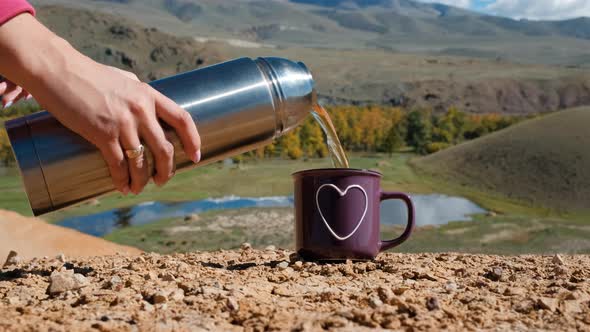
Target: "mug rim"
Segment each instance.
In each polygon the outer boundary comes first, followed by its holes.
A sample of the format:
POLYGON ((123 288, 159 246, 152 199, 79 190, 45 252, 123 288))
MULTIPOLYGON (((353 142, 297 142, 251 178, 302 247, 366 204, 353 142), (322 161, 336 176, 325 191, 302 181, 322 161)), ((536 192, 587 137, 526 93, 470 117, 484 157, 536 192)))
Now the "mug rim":
POLYGON ((298 171, 291 174, 293 177, 311 175, 315 173, 320 173, 338 172, 338 174, 347 175, 354 175, 375 176, 380 178, 382 177, 382 173, 373 170, 365 169, 343 168, 317 168, 315 169, 310 169, 298 171))

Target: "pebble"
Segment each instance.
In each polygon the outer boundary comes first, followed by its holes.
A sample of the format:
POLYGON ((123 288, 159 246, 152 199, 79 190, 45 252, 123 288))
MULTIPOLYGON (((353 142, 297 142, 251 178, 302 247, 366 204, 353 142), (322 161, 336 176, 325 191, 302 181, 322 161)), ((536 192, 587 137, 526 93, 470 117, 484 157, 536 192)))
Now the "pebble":
POLYGON ((265 247, 265 251, 275 251, 276 249, 277 248, 273 245, 268 245, 270 246, 265 247))
POLYGON ((200 218, 198 214, 189 214, 184 217, 184 220, 187 221, 195 222, 200 220, 200 218))
POLYGON ((171 292, 169 296, 168 296, 170 300, 177 302, 179 302, 183 301, 184 297, 185 297, 184 292, 182 289, 175 289, 175 290, 171 292))
POLYGON ((166 281, 175 281, 176 279, 172 273, 164 273, 160 275, 161 280, 166 281))
POLYGON ((484 274, 484 277, 493 281, 500 281, 502 277, 503 273, 503 269, 499 267, 492 267, 491 270, 484 274))
POLYGON ((370 306, 373 308, 377 308, 383 305, 383 302, 379 297, 375 296, 371 296, 368 301, 370 306))
POLYGON ((523 288, 517 287, 510 287, 505 290, 504 294, 510 296, 523 296, 525 295, 527 291, 523 288))
POLYGON ((553 256, 552 260, 553 264, 562 266, 566 264, 565 263, 562 257, 558 254, 557 254, 553 256))
POLYGON ((426 302, 426 306, 429 311, 437 310, 441 308, 440 307, 438 299, 434 297, 429 297, 426 302))
POLYGON ((77 290, 87 286, 89 283, 87 279, 83 275, 79 274, 75 274, 73 270, 67 270, 63 272, 55 271, 50 275, 50 284, 48 290, 49 294, 54 295, 68 291, 77 290))
POLYGON ((66 263, 66 258, 64 254, 62 253, 61 253, 57 255, 56 258, 59 261, 63 263, 66 263))
POLYGON ((552 298, 542 297, 537 300, 537 304, 541 309, 545 309, 553 312, 556 310, 557 306, 557 300, 552 298))
POLYGON ((120 291, 123 287, 124 285, 122 280, 119 276, 115 275, 108 281, 107 286, 109 288, 116 291, 120 291))
POLYGON ((150 271, 145 274, 144 275, 144 279, 147 280, 157 280, 158 278, 157 273, 154 271, 150 271))
POLYGON ((226 303, 227 308, 232 312, 240 311, 239 310, 239 304, 237 300, 233 297, 228 297, 226 303))
POLYGON ((19 254, 15 251, 13 251, 11 250, 8 255, 6 260, 2 267, 2 268, 6 268, 6 267, 19 264, 22 260, 18 255, 19 254))
POLYGON ((247 250, 251 250, 252 248, 251 244, 247 242, 243 243, 242 242, 241 248, 240 246, 241 250, 245 251, 247 250))
POLYGON ((391 288, 387 287, 379 287, 377 290, 379 296, 382 301, 386 303, 391 304, 392 299, 395 297, 395 296, 391 288))
POLYGON ((151 304, 145 301, 143 301, 141 305, 141 310, 148 312, 150 312, 154 311, 154 306, 151 304))
POLYGON ((160 291, 160 292, 155 293, 152 298, 152 302, 155 304, 166 303, 168 300, 167 294, 164 294, 166 293, 160 291))
POLYGON ((458 287, 456 283, 451 281, 447 281, 445 285, 445 291, 448 293, 452 293, 456 291, 457 291, 458 287))
POLYGON ((282 270, 287 269, 289 266, 289 262, 285 261, 283 261, 277 264, 277 268, 281 269, 282 270))
POLYGON ((301 261, 298 261, 294 262, 293 266, 294 270, 299 271, 303 269, 303 262, 301 261))

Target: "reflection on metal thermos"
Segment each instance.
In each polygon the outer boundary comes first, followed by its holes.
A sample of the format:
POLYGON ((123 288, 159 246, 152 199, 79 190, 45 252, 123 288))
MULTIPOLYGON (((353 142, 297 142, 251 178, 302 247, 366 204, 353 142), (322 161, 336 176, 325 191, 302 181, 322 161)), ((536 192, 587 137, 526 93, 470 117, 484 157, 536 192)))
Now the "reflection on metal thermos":
MULTIPOLYGON (((151 82, 151 86, 173 100, 190 113, 198 128, 202 143, 202 160, 196 166, 184 153, 179 140, 174 131, 165 126, 167 137, 175 146, 175 162, 177 170, 184 170, 209 163, 263 146, 298 125, 309 113, 316 100, 313 78, 305 65, 285 59, 268 57, 255 59, 241 58, 151 82)), ((21 172, 32 210, 37 215, 57 210, 115 190, 106 163, 96 147, 62 125, 46 111, 5 122, 7 131, 21 172)), ((149 151, 145 151, 152 166, 153 164, 149 151)))

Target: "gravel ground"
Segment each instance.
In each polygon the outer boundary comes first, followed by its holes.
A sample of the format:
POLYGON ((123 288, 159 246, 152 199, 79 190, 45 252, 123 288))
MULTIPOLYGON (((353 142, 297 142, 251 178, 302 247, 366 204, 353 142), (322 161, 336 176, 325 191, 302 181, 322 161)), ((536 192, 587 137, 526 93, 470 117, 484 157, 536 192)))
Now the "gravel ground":
POLYGON ((252 249, 246 243, 241 250, 168 255, 148 254, 133 257, 116 255, 102 257, 69 259, 65 256, 24 261, 12 256, 0 272, 0 330, 61 330, 70 331, 93 330, 103 331, 134 330, 148 331, 187 330, 261 331, 270 330, 343 330, 384 329, 414 331, 419 330, 590 330, 590 256, 516 256, 512 257, 454 254, 382 254, 373 262, 344 262, 336 264, 321 264, 299 261, 294 253, 270 247, 262 251, 252 249))

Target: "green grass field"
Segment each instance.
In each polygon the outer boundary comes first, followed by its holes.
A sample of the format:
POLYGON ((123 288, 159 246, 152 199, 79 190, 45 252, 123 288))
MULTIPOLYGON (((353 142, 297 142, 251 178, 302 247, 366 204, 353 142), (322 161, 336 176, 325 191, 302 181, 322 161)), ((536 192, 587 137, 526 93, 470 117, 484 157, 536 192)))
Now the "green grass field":
MULTIPOLYGON (((413 168, 409 161, 418 157, 409 153, 397 153, 390 157, 385 155, 355 155, 351 157, 351 167, 378 170, 383 174, 383 189, 416 193, 441 193, 466 197, 497 214, 493 216, 477 215, 472 222, 456 222, 438 227, 423 227, 418 229, 412 239, 398 250, 411 252, 432 251, 454 251, 496 253, 501 254, 566 252, 590 253, 590 227, 585 222, 590 215, 584 212, 564 213, 510 199, 495 192, 482 190, 457 181, 453 182, 413 168)), ((224 167, 220 164, 211 165, 178 174, 169 184, 162 188, 150 185, 142 195, 125 197, 118 194, 112 194, 99 199, 99 204, 85 204, 44 216, 44 220, 55 221, 74 215, 82 215, 154 200, 163 201, 195 200, 210 197, 220 197, 229 195, 248 196, 263 196, 288 195, 292 193, 292 173, 299 170, 331 166, 328 160, 293 161, 285 160, 264 160, 251 162, 238 166, 224 167)), ((293 227, 292 218, 278 226, 276 231, 257 232, 258 227, 249 227, 248 222, 267 225, 265 211, 278 209, 247 209, 230 211, 211 211, 200 215, 197 222, 181 218, 161 220, 155 223, 118 230, 105 238, 116 242, 135 246, 147 251, 166 252, 236 248, 243 242, 250 242, 259 247, 270 245, 293 247, 292 235, 285 236, 284 228, 293 227), (254 221, 247 219, 230 227, 215 226, 231 220, 239 220, 253 214, 254 221)), ((0 176, 0 209, 9 209, 25 213, 29 212, 19 180, 13 173, 0 176)), ((278 217, 269 219, 293 217, 291 209, 279 209, 278 217)), ((383 236, 390 237, 399 230, 392 227, 383 227, 383 236)))

